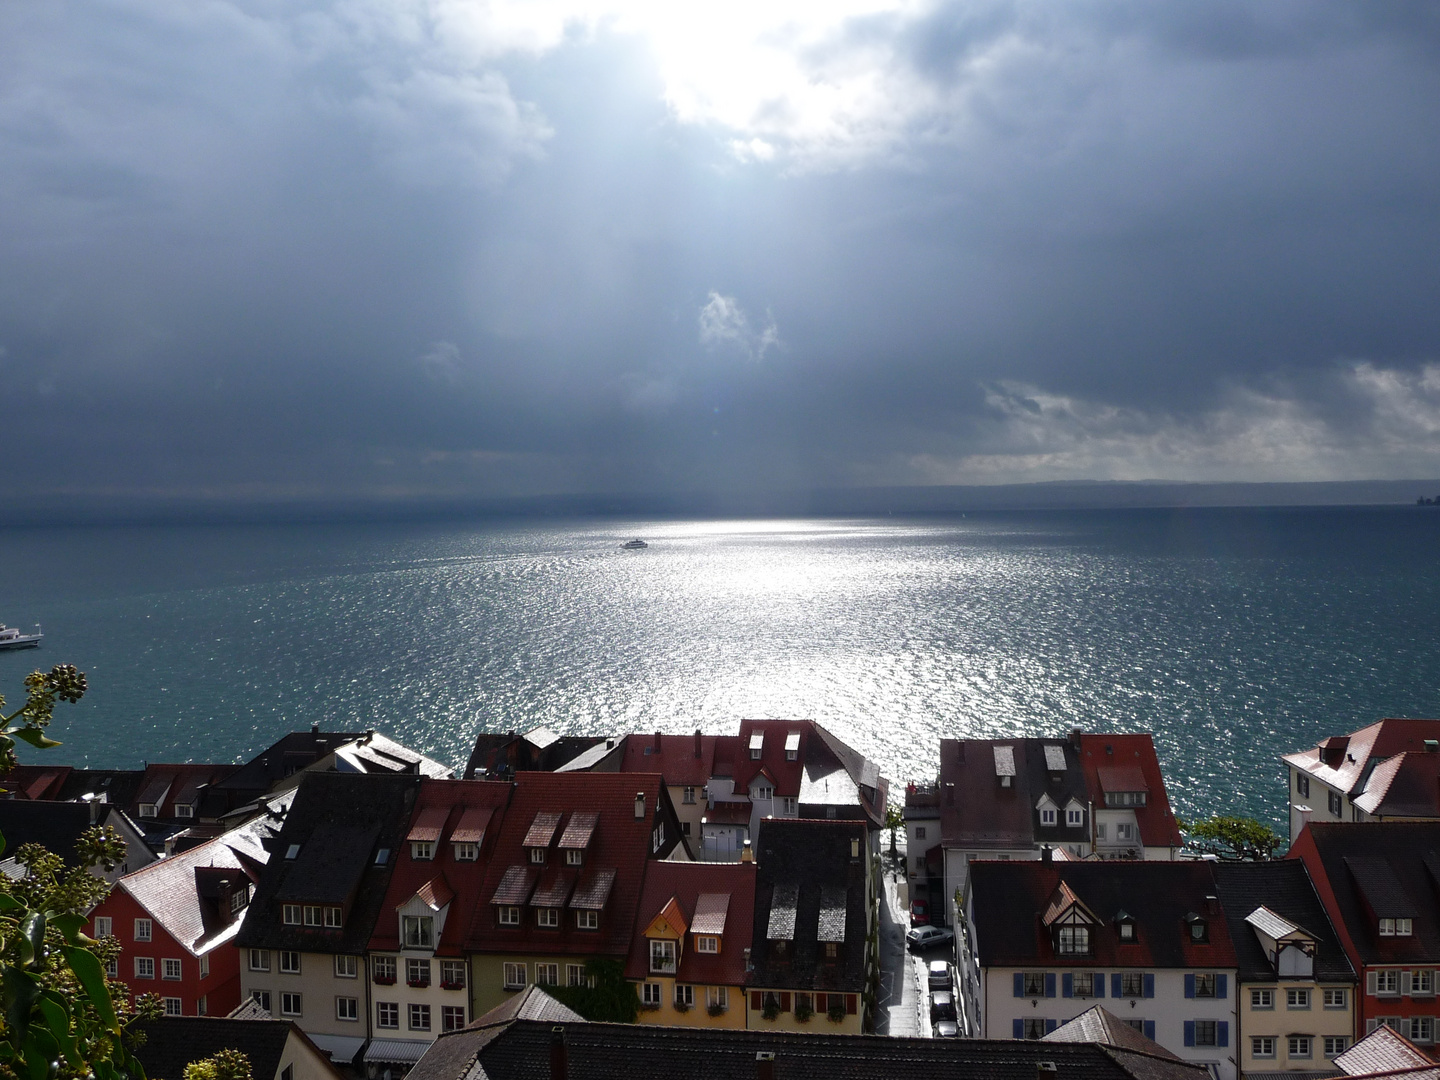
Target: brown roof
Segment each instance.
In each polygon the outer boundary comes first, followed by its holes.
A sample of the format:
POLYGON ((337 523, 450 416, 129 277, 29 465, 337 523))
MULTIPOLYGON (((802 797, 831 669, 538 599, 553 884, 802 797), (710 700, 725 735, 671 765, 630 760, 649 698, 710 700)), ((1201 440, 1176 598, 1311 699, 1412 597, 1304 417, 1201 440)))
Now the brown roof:
POLYGON ((724 933, 730 898, 730 893, 702 893, 696 898, 690 930, 696 934, 719 935, 724 933))
POLYGON ((575 880, 575 874, 557 868, 546 873, 532 895, 530 901, 531 907, 563 907, 570 893, 575 880))
POLYGON ((495 811, 489 807, 466 807, 450 837, 452 843, 481 843, 495 811))
POLYGON ((1435 1062, 1411 1041, 1392 1028, 1381 1025, 1336 1058, 1333 1063, 1346 1074, 1357 1075, 1420 1067, 1434 1067, 1435 1062))
POLYGON ((617 875, 615 869, 590 870, 584 874, 571 897, 569 907, 573 910, 603 910, 613 887, 617 875))
POLYGON ((506 869, 490 899, 491 904, 510 906, 525 904, 529 899, 539 875, 538 870, 526 864, 514 864, 506 869))
POLYGON ((1424 752, 1426 740, 1440 740, 1440 720, 1431 719, 1386 718, 1348 735, 1324 740, 1313 749, 1282 756, 1282 760, 1322 781, 1332 788, 1354 795, 1360 792, 1371 768, 1372 759, 1386 759, 1403 752, 1424 752))
POLYGON ((590 845, 600 816, 595 811, 577 811, 571 814, 569 821, 558 845, 559 849, 584 849, 590 845))
POLYGON ((452 901, 455 894, 446 881, 443 874, 427 882, 418 889, 415 895, 425 904, 435 910, 441 909, 452 901))
POLYGON ((1137 765, 1126 765, 1117 767, 1099 767, 1095 770, 1101 792, 1148 792, 1149 788, 1142 770, 1137 765))
POLYGON ((564 814, 558 811, 543 811, 536 814, 523 840, 523 846, 528 848, 539 847, 548 848, 564 814))
POLYGON ((624 772, 657 772, 664 776, 666 784, 670 786, 700 786, 706 784, 712 775, 717 737, 697 733, 691 735, 633 734, 625 737, 620 769, 624 772))
POLYGON ((702 821, 707 823, 718 824, 741 824, 748 825, 752 812, 752 805, 748 799, 743 801, 732 801, 718 802, 706 811, 702 821))
POLYGON ((1105 791, 1148 791, 1146 806, 1126 808, 1134 810, 1142 846, 1180 848, 1183 842, 1172 812, 1152 736, 1148 733, 1130 734, 1081 734, 1081 764, 1086 773, 1087 785, 1097 806, 1103 805, 1105 791), (1105 787, 1104 770, 1110 783, 1141 786, 1105 787))
MULTIPOLYGON (((709 985, 742 985, 745 978, 745 953, 751 944, 756 873, 755 863, 658 862, 650 864, 638 918, 642 930, 673 902, 682 917, 690 922, 686 940, 679 951, 680 961, 676 976, 678 981, 709 985), (720 952, 712 954, 695 951, 694 935, 720 936, 720 952)), ((627 978, 644 978, 648 971, 649 957, 645 939, 637 934, 626 968, 627 978)))
POLYGON ((1084 1042, 1097 1043, 1177 1061, 1182 1060, 1098 1004, 1061 1025, 1043 1037, 1043 1041, 1058 1042, 1084 1042))
POLYGON ((407 836, 407 842, 438 842, 442 833, 450 812, 450 806, 430 806, 424 808, 417 813, 407 836))
POLYGON ((1440 753, 1427 752, 1421 753, 1406 751, 1379 762, 1365 783, 1363 793, 1354 797, 1354 804, 1369 814, 1379 817, 1440 817, 1440 753))

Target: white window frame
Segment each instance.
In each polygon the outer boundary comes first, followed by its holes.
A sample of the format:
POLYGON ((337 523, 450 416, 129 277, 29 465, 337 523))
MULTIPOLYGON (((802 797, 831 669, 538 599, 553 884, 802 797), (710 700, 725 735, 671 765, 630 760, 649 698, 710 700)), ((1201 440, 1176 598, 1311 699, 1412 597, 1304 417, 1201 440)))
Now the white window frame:
POLYGON ((453 846, 454 851, 453 856, 456 862, 469 862, 478 861, 479 845, 474 842, 455 842, 453 846))
POLYGON ((1287 1039, 1287 1056, 1292 1059, 1313 1059, 1313 1049, 1314 1037, 1309 1035, 1289 1035, 1287 1039))
POLYGON ((1081 827, 1083 824, 1084 811, 1073 807, 1066 810, 1066 823, 1067 827, 1081 827))
POLYGON ((593 909, 581 909, 576 911, 576 923, 577 929, 588 930, 598 930, 599 912, 593 909))
POLYGON ((336 996, 336 1020, 343 1022, 358 1022, 358 998, 346 996, 336 996))
POLYGON ((435 845, 434 841, 411 841, 411 858, 415 861, 433 861, 434 857, 435 845))
POLYGON ((661 983, 645 982, 642 985, 642 1004, 651 1007, 659 1007, 663 999, 661 983))
POLYGON ((1251 1041, 1251 1057, 1258 1059, 1272 1059, 1276 1057, 1276 1038, 1272 1036, 1252 1036, 1251 1041))
POLYGON ((407 1029, 413 1031, 423 1031, 427 1032, 431 1030, 431 1009, 429 1003, 409 1002, 407 1006, 407 1029))
POLYGON ((695 947, 697 953, 708 954, 718 954, 720 950, 719 947, 719 938, 714 935, 695 935, 695 947))
POLYGON ((584 859, 584 850, 579 848, 571 848, 565 850, 565 861, 567 866, 579 866, 583 865, 584 859))
POLYGON ((210 955, 208 953, 201 955, 198 959, 198 976, 202 981, 210 976, 210 955))
POLYGON ((1311 997, 1309 988, 1289 987, 1286 991, 1286 1008, 1292 1010, 1307 1010, 1311 1008, 1311 997))
POLYGON ((376 1028, 388 1030, 399 1030, 399 1002, 376 1001, 376 1028))
POLYGON ((286 903, 282 905, 282 921, 284 925, 302 925, 303 917, 302 918, 303 905, 286 903))
POLYGON ((1322 1004, 1324 1009, 1345 1009, 1348 1005, 1348 989, 1343 987, 1337 988, 1323 988, 1322 995, 1322 1004))
POLYGON ((584 964, 575 964, 571 963, 566 965, 567 980, 567 986, 573 987, 586 985, 588 981, 586 974, 586 970, 584 964))
POLYGON ((281 950, 279 954, 279 972, 282 974, 301 975, 301 953, 296 950, 281 950))
POLYGON ((1218 1046, 1218 1021, 1211 1019, 1198 1019, 1194 1021, 1194 1046, 1199 1047, 1213 1047, 1218 1046))
POLYGON ((536 925, 541 928, 552 929, 558 929, 560 922, 560 909, 552 907, 541 907, 536 909, 536 925))
POLYGON ((707 1007, 713 1008, 717 1007, 721 1010, 728 1010, 728 987, 721 985, 707 987, 707 1007))
POLYGON ((152 920, 147 918, 134 918, 133 937, 135 942, 152 942, 153 926, 152 920))
POLYGON ((1411 996, 1433 996, 1435 992, 1434 969, 1422 968, 1412 971, 1411 990, 1411 996))
POLYGON ((499 926, 520 926, 520 907, 513 905, 502 905, 498 907, 497 920, 499 926))
POLYGON ((113 936, 113 926, 112 917, 106 916, 98 916, 94 918, 94 937, 99 938, 109 936, 113 936))
POLYGON ((430 985, 432 969, 429 957, 407 957, 405 962, 406 966, 406 985, 412 987, 424 987, 430 985))
POLYGON ((560 983, 560 966, 558 962, 536 962, 535 967, 535 982, 537 986, 559 987, 560 983))
POLYGON ((682 1005, 687 1008, 694 1007, 694 989, 693 985, 676 983, 674 989, 674 1001, 677 1006, 682 1005))
POLYGON ((696 787, 688 785, 682 787, 682 803, 688 805, 696 804, 696 787))
POLYGON ((249 952, 248 965, 250 972, 271 972, 271 963, 269 950, 250 948, 249 952))
POLYGON ((408 916, 402 916, 402 939, 404 948, 433 948, 435 941, 433 916, 408 916))
POLYGON ((669 974, 674 975, 678 967, 676 942, 668 939, 652 939, 649 943, 649 970, 654 973, 669 974))
POLYGON ((442 1032, 457 1031, 466 1025, 465 1006, 442 1005, 441 1009, 442 1019, 442 1032))
POLYGON ((1324 1058, 1332 1059, 1343 1053, 1349 1048, 1350 1042, 1349 1036, 1325 1036, 1323 1040, 1324 1058))
POLYGON ((528 983, 528 967, 527 963, 505 962, 502 970, 503 988, 507 990, 523 990, 528 983))
POLYGON ((181 998, 177 997, 165 997, 163 1000, 163 1007, 164 1015, 168 1017, 174 1016, 177 1017, 183 1015, 183 1002, 181 998))
POLYGON ((303 1017, 303 995, 297 991, 281 991, 281 1016, 290 1017, 303 1017))
POLYGON ((1045 807, 1040 810, 1040 821, 1042 826, 1047 827, 1052 827, 1056 825, 1057 821, 1057 810, 1052 807, 1045 807))
POLYGON ((1270 988, 1250 988, 1250 1006, 1252 1010, 1274 1010, 1274 990, 1270 988))
POLYGON ((175 958, 162 958, 161 963, 162 981, 182 981, 183 977, 182 961, 175 958))
POLYGON ((154 958, 150 957, 134 957, 134 977, 138 979, 154 980, 155 976, 155 965, 154 958))
POLYGON ((336 953, 334 957, 334 974, 336 978, 358 979, 358 964, 357 957, 352 954, 344 954, 336 953))

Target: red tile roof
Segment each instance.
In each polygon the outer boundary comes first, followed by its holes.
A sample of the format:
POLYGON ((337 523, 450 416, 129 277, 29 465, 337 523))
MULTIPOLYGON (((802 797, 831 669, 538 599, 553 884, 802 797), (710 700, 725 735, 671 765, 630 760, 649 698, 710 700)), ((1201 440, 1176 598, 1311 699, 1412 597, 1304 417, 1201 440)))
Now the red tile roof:
POLYGON ((633 734, 625 737, 620 769, 624 772, 660 772, 669 786, 701 786, 707 783, 713 770, 717 737, 696 733, 692 735, 633 734))
POLYGON ((733 773, 736 794, 747 793, 750 782, 763 770, 773 783, 776 797, 799 797, 809 739, 815 737, 813 720, 742 720, 733 753, 733 773), (799 731, 800 741, 795 760, 788 760, 785 748, 787 736, 799 731), (752 759, 750 748, 752 740, 756 735, 764 736, 760 759, 752 759))
POLYGON ((1430 719, 1386 718, 1348 735, 1324 739, 1315 749, 1284 755, 1282 760, 1322 781, 1331 787, 1352 795, 1360 792, 1362 780, 1366 779, 1372 758, 1386 759, 1402 752, 1424 752, 1426 740, 1440 740, 1440 720, 1430 719))
MULTIPOLYGON (((628 954, 635 929, 637 907, 648 868, 673 850, 680 836, 658 773, 521 772, 516 775, 513 797, 496 837, 479 900, 474 906, 465 942, 467 951, 494 953, 526 953, 624 956, 628 954), (526 911, 519 927, 499 925, 497 906, 528 903, 529 897, 512 899, 518 892, 501 892, 518 880, 538 880, 530 875, 529 851, 539 833, 531 825, 543 819, 549 839, 564 832, 562 820, 577 812, 599 815, 582 867, 569 870, 578 875, 558 929, 540 928, 526 911), (603 901, 598 930, 580 930, 572 913, 603 901), (659 853, 653 850, 652 835, 659 814, 666 819, 665 841, 659 853), (636 792, 644 794, 644 818, 635 818, 636 792)), ((556 848, 547 855, 550 867, 563 858, 556 848)))
POLYGON ((434 834, 434 859, 413 860, 408 843, 400 846, 381 912, 369 942, 369 948, 380 952, 400 949, 397 909, 419 893, 428 902, 451 904, 436 950, 438 956, 459 956, 472 909, 483 902, 482 887, 495 844, 488 836, 481 846, 478 861, 458 861, 453 857, 457 831, 465 827, 459 838, 463 842, 473 842, 474 825, 479 817, 504 819, 505 808, 511 796, 511 784, 490 781, 422 779, 408 831, 413 838, 418 831, 428 837, 434 834))
POLYGON ((1149 733, 1132 734, 1081 734, 1080 739, 1080 761, 1086 775, 1087 784, 1097 808, 1103 806, 1105 791, 1146 791, 1149 795, 1145 806, 1127 808, 1134 809, 1142 845, 1149 847, 1181 847, 1183 842, 1174 818, 1152 738, 1149 733), (1140 787, 1122 786, 1106 787, 1107 783, 1118 785, 1140 784, 1140 787))
POLYGON ((680 953, 677 982, 707 985, 743 985, 745 980, 745 950, 750 947, 753 927, 756 866, 752 863, 705 863, 657 862, 650 865, 639 910, 637 935, 625 971, 629 979, 645 979, 649 966, 648 944, 642 935, 645 927, 674 901, 690 926, 680 953), (697 953, 694 940, 697 934, 721 937, 719 954, 697 953), (723 934, 711 928, 718 923, 723 926, 723 934), (723 913, 719 908, 721 896, 726 898, 723 913))

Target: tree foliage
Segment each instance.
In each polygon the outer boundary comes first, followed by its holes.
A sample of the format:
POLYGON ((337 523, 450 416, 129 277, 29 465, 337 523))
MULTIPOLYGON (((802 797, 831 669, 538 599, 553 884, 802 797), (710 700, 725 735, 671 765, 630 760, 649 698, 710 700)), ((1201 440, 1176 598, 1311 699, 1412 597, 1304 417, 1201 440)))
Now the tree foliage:
POLYGON ((1188 835, 1191 847, 1207 854, 1214 854, 1227 861, 1264 861, 1274 858, 1276 853, 1284 844, 1284 840, 1268 825, 1253 818, 1233 816, 1217 815, 1204 820, 1188 824, 1180 822, 1182 830, 1188 835))
POLYGON ((184 1080, 252 1080, 252 1071, 249 1059, 242 1051, 224 1048, 211 1057, 189 1064, 185 1069, 184 1080))
POLYGON ((589 1021, 598 1022, 633 1023, 639 1014, 639 1002, 636 986, 625 979, 621 963, 611 960, 591 959, 586 962, 586 983, 578 986, 547 986, 544 991, 589 1021))
MULTIPOLYGON (((109 885, 89 872, 94 865, 113 865, 124 858, 125 844, 112 828, 87 829, 76 848, 81 866, 67 868, 60 857, 35 844, 21 845, 13 856, 27 873, 17 880, 0 873, 0 1076, 8 1080, 64 1080, 93 1077, 97 1080, 144 1080, 144 1069, 134 1057, 126 1026, 135 1018, 158 1013, 158 999, 130 1005, 123 985, 108 982, 104 965, 119 954, 115 940, 97 941, 83 934, 87 912, 108 894, 109 885)), ((0 774, 14 768, 17 739, 42 750, 59 744, 45 735, 57 701, 77 702, 86 691, 85 676, 70 665, 57 665, 49 673, 35 672, 25 678, 26 702, 7 716, 0 697, 0 774)), ((6 849, 0 836, 0 854, 6 849)))
POLYGON ((897 853, 897 830, 904 827, 905 822, 902 810, 892 803, 886 805, 884 827, 890 831, 890 854, 893 859, 897 853))

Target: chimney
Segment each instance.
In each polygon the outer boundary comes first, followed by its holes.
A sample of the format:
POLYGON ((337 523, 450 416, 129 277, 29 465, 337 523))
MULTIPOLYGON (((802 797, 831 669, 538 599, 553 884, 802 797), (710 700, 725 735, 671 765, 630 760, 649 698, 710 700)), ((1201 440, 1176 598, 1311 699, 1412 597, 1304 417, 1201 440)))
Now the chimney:
POLYGON ((1301 820, 1301 826, 1299 831, 1303 831, 1307 827, 1310 822, 1313 811, 1312 807, 1301 805, 1297 805, 1295 809, 1301 820))
POLYGON ((753 863, 753 857, 751 841, 747 838, 743 844, 740 861, 743 863, 753 863))
POLYGON ((1076 727, 1071 730, 1070 737, 1070 743, 1077 751, 1080 749, 1083 732, 1081 728, 1076 727))
POLYGON ((318 721, 314 721, 316 722, 312 722, 311 731, 312 734, 318 734, 320 730, 320 725, 318 721))
POLYGON ((702 759, 702 735, 700 729, 696 729, 694 733, 694 759, 702 759))
POLYGON ((775 1052, 759 1051, 756 1055, 756 1080, 775 1080, 775 1052))
POLYGON ((860 842, 858 838, 852 838, 850 841, 850 858, 853 860, 858 860, 860 853, 860 842))
POLYGON ((954 805, 955 783, 945 783, 945 802, 949 807, 954 805))
POLYGON ((91 793, 82 796, 83 801, 88 804, 89 814, 89 821, 92 826, 97 825, 99 822, 101 808, 105 801, 102 796, 91 793))
POLYGON ((654 733, 653 744, 653 752, 657 754, 661 753, 662 737, 661 732, 657 731, 654 733))
POLYGON ((552 1035, 550 1045, 550 1080, 568 1080, 568 1054, 564 1027, 557 1025, 552 1028, 552 1035))
POLYGON ((1038 1061, 1036 1065, 1037 1072, 1036 1073, 1037 1080, 1056 1080, 1057 1074, 1057 1065, 1052 1061, 1038 1061))
POLYGON ((645 792, 637 792, 635 798, 635 804, 634 815, 636 820, 640 820, 645 818, 645 792))
POLYGON ((1053 862, 1053 848, 1049 845, 1042 845, 1040 849, 1040 855, 1042 863, 1048 864, 1053 862))

